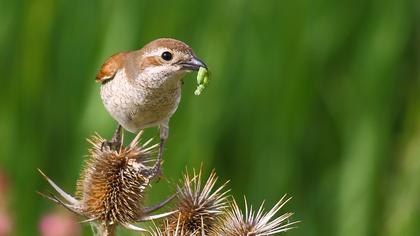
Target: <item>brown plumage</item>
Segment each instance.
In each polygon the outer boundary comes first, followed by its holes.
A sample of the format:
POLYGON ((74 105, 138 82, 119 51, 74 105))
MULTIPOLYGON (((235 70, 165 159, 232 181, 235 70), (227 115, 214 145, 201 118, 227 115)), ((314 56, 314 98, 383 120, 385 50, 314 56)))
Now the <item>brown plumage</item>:
POLYGON ((100 70, 97 74, 96 77, 96 81, 102 83, 113 78, 114 77, 116 72, 122 67, 124 59, 125 59, 126 53, 117 53, 110 57, 102 66, 100 70))
MULTIPOLYGON (((170 118, 176 110, 180 101, 181 91, 181 79, 189 72, 197 70, 201 67, 207 67, 204 63, 197 58, 191 48, 183 42, 173 39, 164 38, 155 40, 145 45, 143 49, 116 54, 112 56, 103 64, 96 77, 96 81, 101 83, 101 97, 106 109, 115 120, 125 129, 131 132, 136 132, 140 129, 157 126, 164 130, 168 130, 168 123, 170 118)), ((161 138, 166 139, 167 131, 162 132, 161 138)))
MULTIPOLYGON (((101 98, 106 109, 113 118, 127 131, 134 133, 141 129, 152 127, 159 127, 160 131, 160 148, 158 158, 160 162, 165 142, 169 134, 169 123, 170 119, 177 109, 181 98, 181 92, 182 78, 189 72, 194 71, 198 71, 201 66, 207 68, 205 63, 198 59, 191 48, 186 44, 178 40, 165 38, 152 41, 139 50, 132 51, 116 54, 111 57, 103 64, 96 77, 96 81, 101 84, 101 98)), ((106 143, 112 150, 120 145, 120 127, 119 125, 112 140, 106 143)))

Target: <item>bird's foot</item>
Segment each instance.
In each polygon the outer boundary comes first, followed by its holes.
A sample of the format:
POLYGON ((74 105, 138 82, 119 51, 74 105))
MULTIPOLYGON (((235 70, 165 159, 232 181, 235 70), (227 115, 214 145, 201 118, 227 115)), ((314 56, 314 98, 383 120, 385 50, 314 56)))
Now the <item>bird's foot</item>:
POLYGON ((157 182, 161 181, 159 180, 164 177, 161 167, 162 163, 162 159, 164 147, 166 140, 166 139, 161 137, 163 136, 161 135, 159 151, 158 152, 158 156, 155 164, 153 168, 153 174, 155 178, 156 176, 157 182))
POLYGON ((158 182, 162 179, 165 179, 165 177, 159 164, 159 167, 157 163, 151 168, 151 169, 147 171, 147 174, 150 180, 156 180, 156 182, 158 182))
POLYGON ((156 179, 156 182, 159 182, 163 177, 164 179, 164 175, 161 167, 162 163, 161 161, 157 161, 155 164, 154 168, 153 166, 152 175, 154 177, 151 177, 156 179))
POLYGON ((121 125, 118 125, 115 131, 111 140, 106 140, 102 143, 101 147, 101 151, 105 150, 103 149, 105 148, 109 148, 107 149, 117 151, 121 148, 122 142, 122 133, 121 135, 122 129, 121 125))
POLYGON ((106 140, 102 142, 101 147, 101 151, 104 151, 106 149, 117 151, 120 149, 122 144, 121 141, 116 140, 112 140, 112 139, 110 140, 106 140))

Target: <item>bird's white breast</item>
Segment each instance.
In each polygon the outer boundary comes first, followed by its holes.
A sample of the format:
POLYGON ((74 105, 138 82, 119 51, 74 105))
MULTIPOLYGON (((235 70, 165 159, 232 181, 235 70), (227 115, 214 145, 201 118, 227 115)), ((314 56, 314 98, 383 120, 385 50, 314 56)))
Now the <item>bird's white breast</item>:
POLYGON ((101 97, 106 108, 113 118, 127 130, 134 133, 140 129, 155 126, 162 124, 166 124, 177 108, 181 97, 181 83, 178 79, 172 83, 162 84, 158 86, 160 82, 157 78, 137 78, 130 82, 126 77, 126 73, 124 69, 120 69, 116 74, 114 78, 101 86, 101 97))

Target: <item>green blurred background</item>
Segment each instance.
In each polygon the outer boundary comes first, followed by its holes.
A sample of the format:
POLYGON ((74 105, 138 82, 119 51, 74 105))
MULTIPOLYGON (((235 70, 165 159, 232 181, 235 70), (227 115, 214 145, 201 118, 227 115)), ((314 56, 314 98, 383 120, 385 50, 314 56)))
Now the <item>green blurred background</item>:
MULTIPOLYGON (((157 1, 13 0, 0 0, 0 169, 7 185, 0 194, 5 202, 0 209, 13 223, 13 235, 38 235, 40 220, 49 212, 56 211, 53 204, 36 195, 36 191, 50 189, 36 171, 39 167, 68 192, 73 192, 81 165, 87 152, 88 144, 85 139, 95 132, 110 138, 116 124, 106 112, 99 98, 99 85, 94 82, 95 75, 103 61, 115 52, 138 49, 151 40, 161 37, 173 37, 187 42, 210 67, 213 81, 201 97, 194 96, 195 73, 185 79, 181 104, 171 121, 171 131, 165 154, 164 172, 173 187, 186 167, 199 167, 202 160, 207 173, 214 167, 222 180, 231 179, 232 192, 239 200, 245 194, 251 203, 258 204, 265 200, 270 207, 286 192, 294 198, 285 209, 295 212, 293 219, 302 221, 297 228, 286 235, 391 236, 420 235, 420 15, 419 0, 306 0, 288 1, 270 0, 157 1)), ((169 194, 171 190, 165 180, 153 185, 150 202, 156 202, 169 194)), ((157 129, 148 129, 147 137, 157 137, 157 129)), ((90 235, 89 227, 83 227, 84 235, 90 235)), ((123 231, 121 235, 135 235, 123 231)))

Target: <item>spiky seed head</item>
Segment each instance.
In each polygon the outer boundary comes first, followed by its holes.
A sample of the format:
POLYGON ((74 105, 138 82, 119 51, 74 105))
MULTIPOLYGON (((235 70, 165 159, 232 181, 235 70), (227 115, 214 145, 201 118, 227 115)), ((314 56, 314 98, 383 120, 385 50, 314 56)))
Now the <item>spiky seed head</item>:
POLYGON ((194 168, 191 178, 187 170, 182 181, 177 187, 178 194, 177 195, 178 201, 176 208, 179 213, 171 216, 164 227, 164 232, 172 233, 176 231, 182 232, 186 235, 192 235, 197 233, 201 235, 202 233, 207 234, 213 230, 214 224, 227 206, 227 194, 230 190, 225 190, 226 182, 216 189, 214 190, 217 179, 216 172, 213 170, 204 184, 202 182, 202 166, 197 174, 194 168))
POLYGON ((262 236, 273 235, 278 233, 287 231, 293 228, 297 221, 289 222, 289 219, 294 213, 286 213, 278 217, 273 219, 275 215, 291 198, 286 198, 285 194, 274 206, 274 207, 266 213, 263 207, 264 203, 263 202, 256 213, 251 206, 249 207, 245 199, 245 213, 244 215, 234 198, 230 204, 229 209, 225 215, 223 220, 219 223, 218 227, 217 235, 232 236, 262 236))
POLYGON ((98 135, 96 135, 88 141, 93 145, 90 151, 86 162, 77 185, 77 190, 76 195, 80 203, 80 210, 82 214, 91 219, 95 219, 106 224, 125 224, 137 221, 142 214, 142 204, 140 204, 144 197, 144 191, 154 176, 153 168, 149 165, 151 154, 156 151, 157 144, 146 148, 146 145, 151 141, 147 141, 144 145, 139 146, 138 141, 142 133, 141 131, 128 147, 122 147, 117 151, 102 147, 103 139, 98 135))
POLYGON ((154 225, 150 231, 151 236, 205 236, 204 232, 197 232, 199 231, 191 232, 187 232, 187 231, 181 223, 180 221, 181 219, 181 213, 179 213, 175 216, 173 217, 177 217, 177 221, 175 225, 174 226, 174 222, 170 223, 168 219, 165 219, 162 224, 160 228, 156 225, 154 225))

